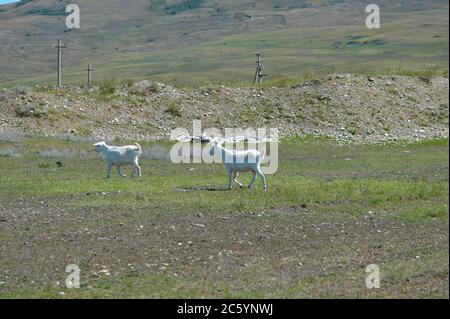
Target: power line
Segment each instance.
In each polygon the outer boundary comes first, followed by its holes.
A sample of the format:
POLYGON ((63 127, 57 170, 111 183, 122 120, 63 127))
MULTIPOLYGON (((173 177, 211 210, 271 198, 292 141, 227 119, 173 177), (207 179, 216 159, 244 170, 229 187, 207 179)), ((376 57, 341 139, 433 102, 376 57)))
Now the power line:
POLYGON ((67 44, 61 45, 61 38, 58 38, 58 44, 55 46, 54 47, 58 49, 58 55, 57 74, 57 86, 60 87, 61 83, 61 71, 62 57, 62 53, 61 49, 63 49, 67 48, 67 44))
POLYGON ((91 74, 94 70, 91 66, 91 64, 88 64, 88 68, 86 70, 88 73, 88 88, 92 87, 91 86, 92 79, 91 78, 91 74))

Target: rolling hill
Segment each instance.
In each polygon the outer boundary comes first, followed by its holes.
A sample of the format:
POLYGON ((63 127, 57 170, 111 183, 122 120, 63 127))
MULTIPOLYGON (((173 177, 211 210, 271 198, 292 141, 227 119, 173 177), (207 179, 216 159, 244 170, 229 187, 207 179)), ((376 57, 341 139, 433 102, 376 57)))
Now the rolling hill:
POLYGON ((448 70, 449 14, 449 1, 436 0, 428 1, 407 0, 399 1, 378 0, 381 11, 381 29, 367 29, 365 25, 365 3, 357 0, 271 0, 227 0, 140 0, 126 1, 116 0, 76 1, 81 10, 81 28, 70 30, 65 28, 65 6, 72 2, 67 0, 26 0, 15 4, 0 6, 0 86, 13 86, 19 84, 52 83, 55 77, 56 53, 55 45, 58 37, 67 42, 68 49, 63 50, 63 79, 65 83, 84 81, 86 64, 91 63, 95 67, 94 79, 149 79, 176 84, 188 84, 203 81, 251 82, 254 70, 255 52, 261 53, 268 78, 295 76, 309 72, 381 73, 388 69, 400 71, 448 70))

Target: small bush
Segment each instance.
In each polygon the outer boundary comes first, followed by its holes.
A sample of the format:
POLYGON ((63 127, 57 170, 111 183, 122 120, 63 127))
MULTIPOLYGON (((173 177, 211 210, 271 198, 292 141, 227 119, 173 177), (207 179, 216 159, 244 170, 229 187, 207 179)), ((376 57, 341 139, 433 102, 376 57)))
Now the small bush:
POLYGON ((124 81, 124 85, 127 87, 132 87, 134 85, 135 81, 132 79, 128 79, 124 81))
POLYGON ((49 163, 42 162, 38 164, 38 167, 41 168, 51 168, 51 164, 49 163))
POLYGON ((117 87, 115 79, 106 79, 102 81, 101 80, 99 91, 101 95, 109 95, 114 94, 117 88, 117 87))
POLYGON ((12 88, 12 91, 17 94, 24 95, 25 95, 31 92, 33 90, 29 87, 25 86, 16 86, 12 88))
POLYGON ((36 107, 33 105, 28 104, 26 105, 21 105, 16 107, 15 110, 16 116, 21 117, 28 117, 32 116, 38 118, 40 118, 46 115, 46 112, 41 108, 36 107))
POLYGON ((166 110, 166 112, 174 116, 179 117, 181 116, 181 108, 180 104, 176 101, 170 100, 172 101, 168 101, 168 107, 166 110))
POLYGON ((159 83, 153 82, 151 82, 149 86, 149 92, 154 93, 158 93, 160 92, 160 88, 158 84, 159 83))

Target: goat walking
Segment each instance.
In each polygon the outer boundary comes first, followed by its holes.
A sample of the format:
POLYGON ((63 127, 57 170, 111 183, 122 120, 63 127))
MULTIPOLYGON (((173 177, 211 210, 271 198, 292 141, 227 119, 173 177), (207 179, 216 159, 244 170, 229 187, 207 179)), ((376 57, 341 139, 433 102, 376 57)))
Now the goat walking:
POLYGON ((139 177, 141 177, 141 169, 138 162, 139 157, 142 153, 141 147, 137 142, 135 145, 121 146, 108 146, 104 141, 93 144, 97 153, 103 153, 104 157, 107 162, 107 167, 108 171, 107 178, 110 178, 112 166, 116 165, 118 174, 123 177, 127 176, 121 172, 120 168, 123 166, 130 165, 134 167, 134 170, 131 176, 133 178, 137 172, 139 177))
POLYGON ((264 190, 267 190, 266 180, 264 175, 261 170, 260 166, 261 162, 264 157, 258 150, 247 150, 243 151, 229 150, 223 147, 221 142, 216 142, 214 141, 210 150, 210 155, 213 156, 217 151, 221 156, 222 162, 223 162, 228 175, 228 189, 231 190, 233 180, 240 188, 244 185, 237 180, 239 172, 253 172, 253 178, 247 188, 251 189, 258 175, 262 180, 264 190))

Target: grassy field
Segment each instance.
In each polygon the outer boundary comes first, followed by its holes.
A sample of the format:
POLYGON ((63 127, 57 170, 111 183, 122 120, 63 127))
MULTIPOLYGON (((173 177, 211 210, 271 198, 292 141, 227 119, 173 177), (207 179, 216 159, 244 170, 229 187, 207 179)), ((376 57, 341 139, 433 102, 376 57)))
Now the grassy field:
POLYGON ((386 74, 385 69, 396 70, 401 74, 410 71, 448 73, 448 2, 410 0, 398 2, 379 0, 382 18, 380 29, 368 29, 365 25, 365 4, 355 0, 337 1, 311 1, 285 0, 277 2, 266 0, 252 2, 212 0, 204 1, 198 7, 175 14, 169 14, 152 9, 147 0, 137 0, 125 5, 117 2, 79 0, 77 3, 83 11, 82 28, 68 32, 62 17, 33 13, 32 9, 49 9, 62 6, 58 1, 34 1, 0 14, 0 43, 2 50, 0 57, 0 84, 5 87, 55 83, 55 42, 59 36, 68 43, 68 49, 63 51, 63 83, 86 82, 86 67, 89 62, 95 67, 94 77, 96 81, 114 77, 119 80, 132 79, 136 80, 151 79, 174 85, 190 85, 203 81, 208 82, 252 83, 255 70, 255 52, 261 52, 267 81, 281 77, 297 77, 309 73, 369 73, 386 74))
MULTIPOLYGON (((117 298, 270 297, 293 298, 429 298, 448 298, 448 140, 427 141, 415 144, 377 145, 339 145, 329 140, 307 138, 286 140, 280 146, 279 172, 267 177, 268 191, 263 193, 260 180, 254 190, 242 189, 225 191, 226 175, 222 165, 190 164, 176 165, 167 160, 155 160, 170 144, 141 143, 147 151, 142 163, 143 177, 139 179, 120 178, 115 174, 107 181, 103 160, 96 156, 88 142, 45 138, 25 138, 0 142, 0 298, 44 297, 49 298, 117 298), (72 290, 65 288, 65 266, 76 263, 81 268, 81 288, 72 290), (365 287, 365 267, 370 264, 380 265, 382 287, 370 290, 365 287)), ((243 175, 241 180, 247 184, 251 177, 243 175)))

